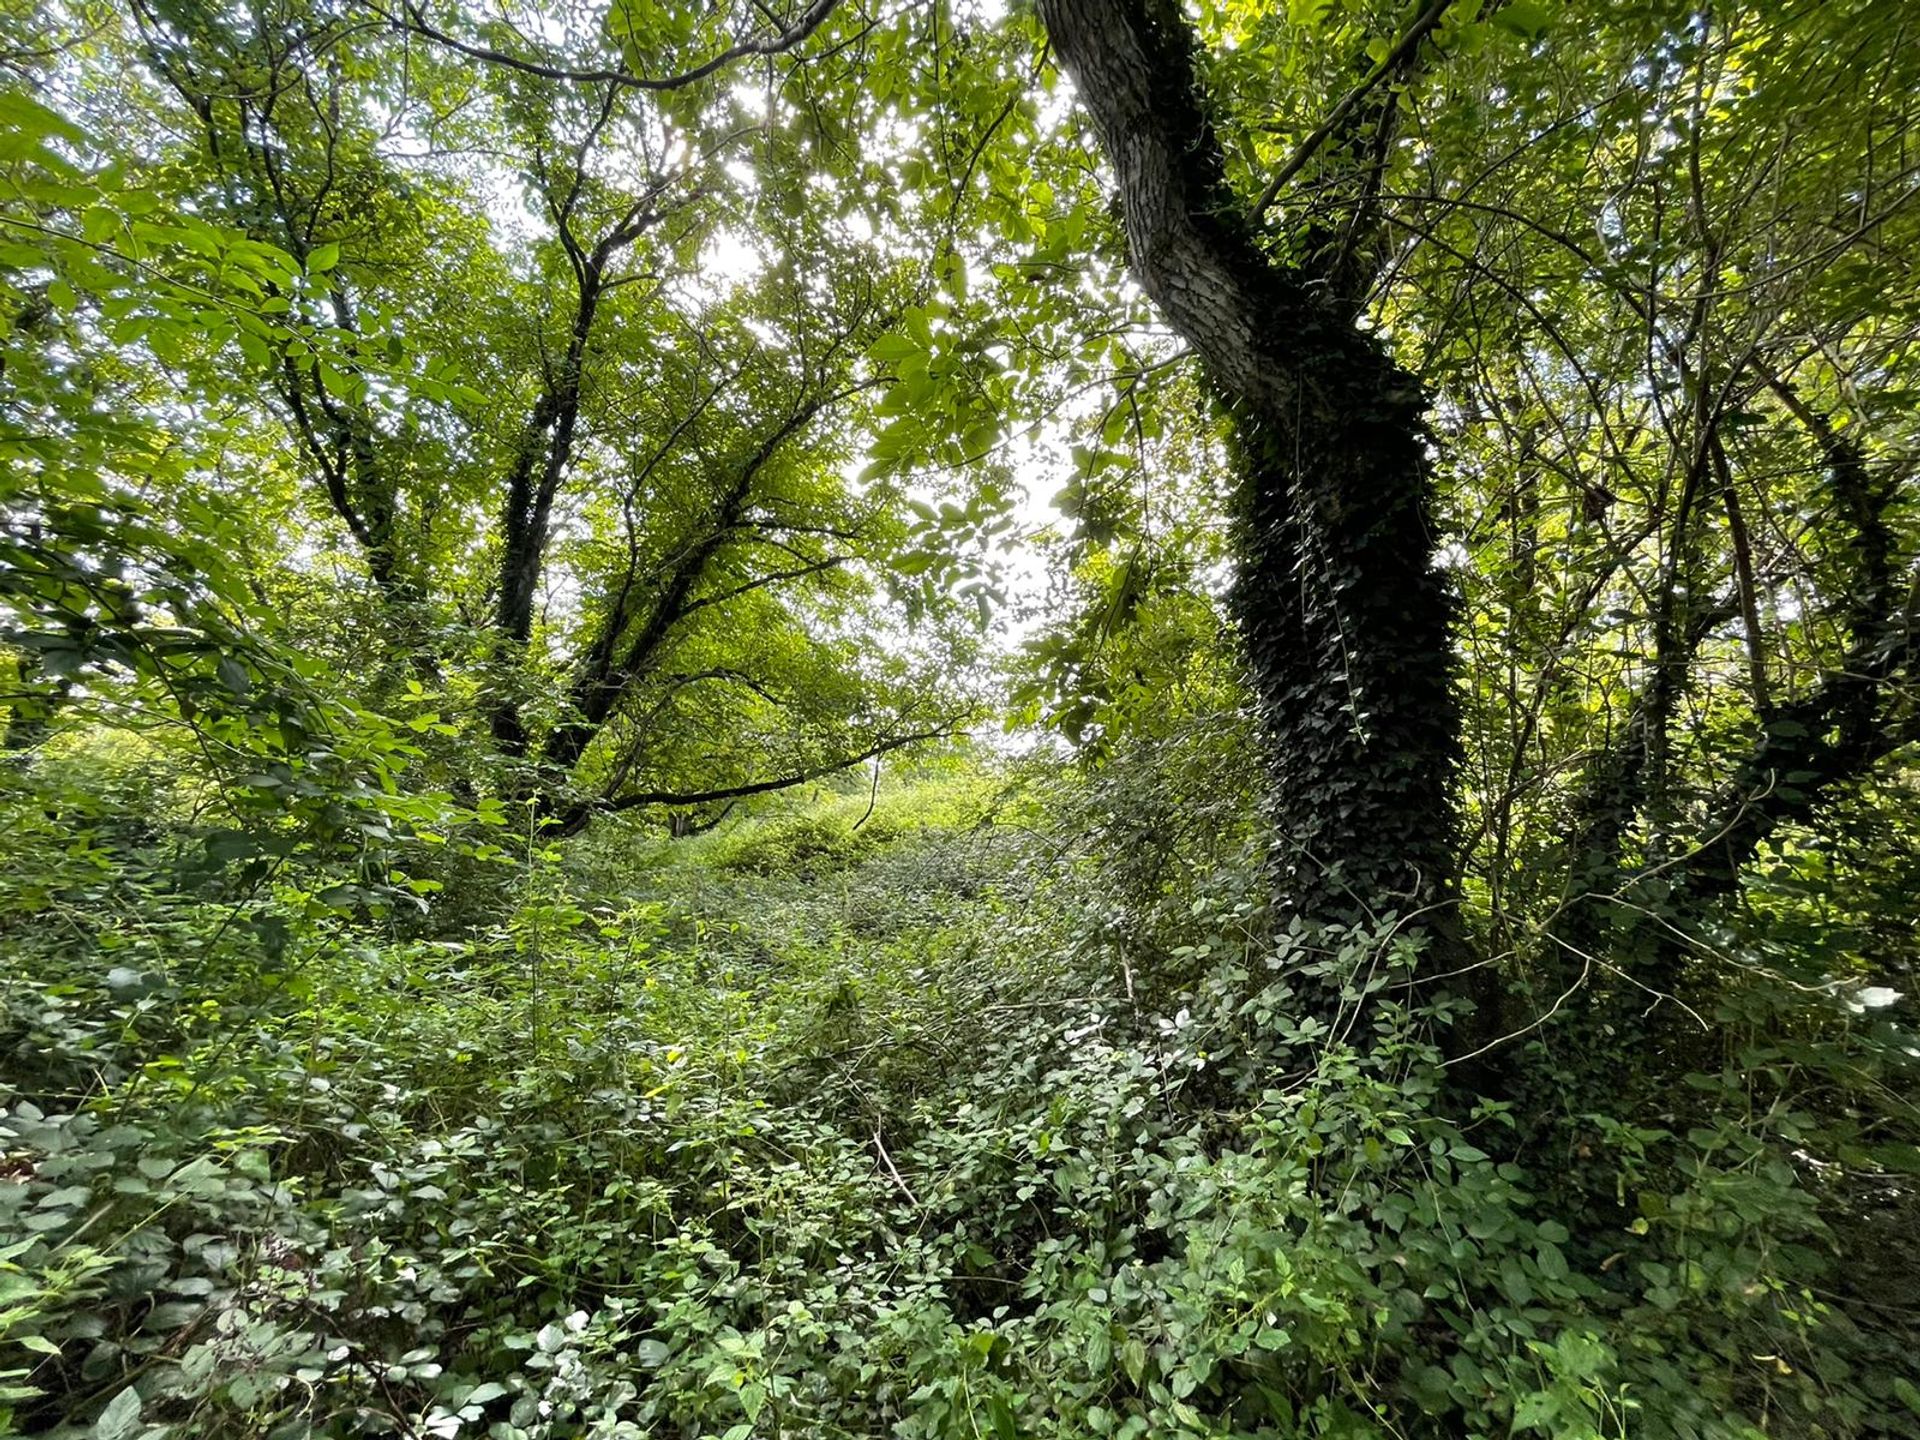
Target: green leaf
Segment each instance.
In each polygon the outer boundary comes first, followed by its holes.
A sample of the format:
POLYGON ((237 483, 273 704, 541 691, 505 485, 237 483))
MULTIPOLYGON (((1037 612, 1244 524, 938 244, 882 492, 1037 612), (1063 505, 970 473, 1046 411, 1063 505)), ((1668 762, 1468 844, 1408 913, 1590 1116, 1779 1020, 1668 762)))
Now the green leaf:
POLYGON ((903 361, 925 353, 924 348, 908 336, 897 334, 889 334, 881 337, 872 344, 869 353, 876 359, 891 362, 903 361))
POLYGON ((1522 1397, 1515 1405, 1513 1427, 1516 1431, 1536 1428, 1545 1430, 1559 1413, 1560 1403, 1556 1396, 1546 1391, 1536 1391, 1522 1397))
POLYGON ((1544 0, 1511 0, 1506 4, 1496 9, 1491 17, 1492 23, 1504 30, 1529 40, 1539 39, 1552 23, 1553 13, 1544 0))
POLYGON ((1920 1177, 1920 1147, 1898 1141, 1864 1147, 1872 1162, 1889 1171, 1920 1177))
POLYGON ((142 1409, 142 1402, 136 1390, 130 1387, 119 1392, 107 1406, 95 1422, 92 1433, 96 1440, 125 1440, 136 1432, 140 1424, 142 1409))
POLYGON ((1920 1387, 1916 1387, 1912 1382, 1901 1376, 1894 1376, 1892 1380, 1892 1389, 1895 1396, 1916 1416, 1920 1416, 1920 1387))
POLYGON ((9 132, 5 147, 6 153, 21 155, 30 152, 21 142, 40 142, 50 138, 59 138, 79 146, 87 143, 87 134, 71 121, 33 99, 20 90, 11 87, 0 90, 0 131, 9 132))

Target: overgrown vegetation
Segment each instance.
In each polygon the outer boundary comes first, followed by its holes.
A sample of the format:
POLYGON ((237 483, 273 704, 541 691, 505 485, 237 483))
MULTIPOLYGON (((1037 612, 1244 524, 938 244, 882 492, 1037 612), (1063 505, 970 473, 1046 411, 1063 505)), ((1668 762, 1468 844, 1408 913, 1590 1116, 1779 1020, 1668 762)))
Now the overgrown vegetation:
POLYGON ((1431 1437, 1920 1440, 1920 1120, 1916 428, 1919 50, 1900 4, 1165 3, 666 5, 0 0, 0 1435, 135 1440, 343 1437, 1258 1440, 1431 1437))
MULTIPOLYGON (((25 825, 10 839, 7 997, 8 1324, 14 1425, 35 1433, 59 1417, 104 1435, 296 1433, 1106 1435, 1538 1430, 1552 1434, 1911 1433, 1910 1297, 1893 1278, 1912 1258, 1912 1126, 1888 1100, 1910 1082, 1912 1038, 1842 994, 1811 1007, 1792 981, 1824 963, 1786 938, 1744 937, 1714 999, 1713 1046, 1677 1089, 1616 1069, 1604 1094, 1582 1057, 1537 1039, 1526 1069, 1553 1100, 1487 1101, 1449 1117, 1440 1058, 1409 1013, 1383 1006, 1366 1035, 1293 1020, 1302 976, 1337 976, 1351 1004, 1402 983, 1416 959, 1396 921, 1324 933, 1275 927, 1251 853, 1229 832, 1143 870, 1135 816, 1156 800, 1206 807, 1181 778, 1208 744, 1201 726, 1166 753, 1130 753, 1091 782, 967 769, 891 785, 872 812, 887 838, 849 844, 864 796, 826 797, 691 843, 686 858, 622 829, 564 849, 499 830, 501 877, 466 930, 337 917, 292 876, 208 899, 205 826, 166 806, 155 756, 74 753, 38 767, 68 776, 57 856, 25 825)), ((10 814, 49 802, 16 786, 10 814)))

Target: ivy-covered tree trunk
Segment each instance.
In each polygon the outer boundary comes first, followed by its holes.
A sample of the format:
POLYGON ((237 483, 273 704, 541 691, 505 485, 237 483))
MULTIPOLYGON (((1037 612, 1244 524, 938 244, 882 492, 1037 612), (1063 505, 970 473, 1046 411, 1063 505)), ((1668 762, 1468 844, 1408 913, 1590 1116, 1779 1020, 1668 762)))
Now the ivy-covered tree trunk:
POLYGON ((1260 409, 1239 395, 1223 395, 1232 417, 1242 481, 1238 573, 1231 599, 1262 710, 1275 821, 1287 850, 1286 895, 1308 913, 1399 910, 1441 904, 1452 898, 1458 841, 1452 787, 1457 757, 1459 716, 1451 678, 1451 593, 1434 562, 1430 479, 1417 386, 1369 341, 1304 303, 1274 306, 1268 334, 1290 346, 1301 376, 1292 384, 1291 409, 1260 409))
POLYGON ((1459 711, 1452 684, 1451 589, 1435 562, 1431 461, 1421 388, 1353 318, 1353 309, 1308 271, 1272 262, 1256 241, 1253 220, 1225 183, 1222 152, 1204 107, 1188 29, 1176 5, 1159 0, 1043 0, 1040 9, 1056 53, 1091 113, 1117 177, 1133 269, 1150 296, 1203 360, 1214 394, 1230 421, 1242 491, 1234 608, 1263 714, 1273 813, 1284 859, 1278 898, 1313 917, 1422 910, 1427 929, 1452 951, 1458 834, 1452 788, 1459 742, 1459 711))

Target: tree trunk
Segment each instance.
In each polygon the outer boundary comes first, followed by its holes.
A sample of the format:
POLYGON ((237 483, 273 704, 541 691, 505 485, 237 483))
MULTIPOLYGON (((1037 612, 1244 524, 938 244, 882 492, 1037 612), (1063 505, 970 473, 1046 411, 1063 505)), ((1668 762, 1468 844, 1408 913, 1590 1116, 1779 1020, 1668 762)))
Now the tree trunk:
POLYGON ((1215 397, 1229 418, 1242 488, 1234 608, 1263 716, 1273 816, 1281 846, 1280 898, 1289 907, 1318 918, 1422 909, 1426 929, 1454 951, 1457 827, 1451 788, 1459 750, 1459 710, 1452 679, 1452 590, 1434 561, 1431 458, 1421 389, 1310 272, 1274 264, 1260 248, 1244 208, 1225 186, 1220 146, 1200 101, 1190 35, 1176 5, 1161 0, 1042 0, 1040 10, 1056 52, 1092 115, 1118 180, 1133 268, 1143 287, 1203 360, 1215 397))

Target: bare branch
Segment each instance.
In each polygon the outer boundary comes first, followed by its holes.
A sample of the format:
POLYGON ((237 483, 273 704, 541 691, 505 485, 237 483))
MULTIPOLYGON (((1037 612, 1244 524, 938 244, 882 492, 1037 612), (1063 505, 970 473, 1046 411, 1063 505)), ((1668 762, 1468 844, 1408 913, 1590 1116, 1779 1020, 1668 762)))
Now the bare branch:
POLYGON ((794 22, 772 37, 736 43, 688 71, 664 77, 637 76, 624 69, 567 67, 546 64, 488 46, 466 42, 429 22, 423 5, 405 0, 398 15, 372 4, 367 7, 397 30, 416 35, 474 59, 551 80, 584 84, 606 84, 653 92, 675 91, 698 83, 740 59, 773 56, 791 51, 813 35, 838 7, 839 0, 814 0, 794 22))
POLYGON ((789 580, 802 578, 840 566, 853 557, 833 554, 806 565, 782 571, 774 571, 715 594, 688 602, 680 609, 679 616, 683 619, 699 610, 728 602, 746 593, 789 580))
POLYGON ((696 792, 649 791, 633 793, 602 802, 599 808, 610 813, 648 806, 688 806, 742 798, 784 790, 846 770, 878 757, 918 743, 953 737, 969 717, 961 714, 941 722, 933 728, 887 738, 856 754, 811 767, 777 778, 696 792))

